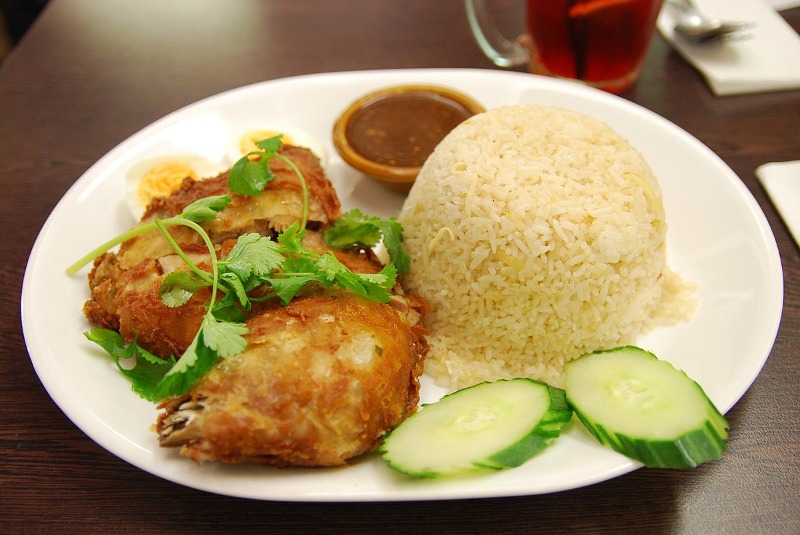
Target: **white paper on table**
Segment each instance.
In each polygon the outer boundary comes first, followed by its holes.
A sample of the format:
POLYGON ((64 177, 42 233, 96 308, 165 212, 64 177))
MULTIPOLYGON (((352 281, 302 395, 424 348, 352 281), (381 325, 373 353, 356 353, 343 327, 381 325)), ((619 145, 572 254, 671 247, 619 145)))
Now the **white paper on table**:
POLYGON ((798 245, 800 245, 800 161, 791 161, 787 162, 776 162, 764 164, 758 167, 755 172, 756 176, 766 191, 769 197, 786 224, 798 245))
POLYGON ((701 72, 716 95, 724 95, 796 89, 800 88, 800 37, 766 0, 693 0, 707 15, 722 19, 751 21, 756 23, 755 28, 746 31, 748 38, 705 44, 690 43, 676 35, 673 29, 676 19, 676 10, 665 3, 658 21, 659 31, 670 44, 690 63, 701 72))
POLYGON ((779 11, 796 7, 800 6, 800 0, 762 0, 771 7, 779 11))

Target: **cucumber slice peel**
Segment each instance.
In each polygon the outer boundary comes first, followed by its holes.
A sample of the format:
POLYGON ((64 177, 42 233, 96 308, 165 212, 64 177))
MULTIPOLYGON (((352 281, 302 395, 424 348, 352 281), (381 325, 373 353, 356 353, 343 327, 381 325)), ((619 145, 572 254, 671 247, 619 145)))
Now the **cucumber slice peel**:
POLYGON ((651 353, 635 346, 625 346, 596 352, 577 358, 565 366, 567 400, 588 431, 601 443, 649 467, 660 468, 691 468, 721 458, 726 447, 728 422, 709 399, 701 387, 684 373, 651 353))
POLYGON ((434 478, 480 471, 498 470, 519 466, 548 446, 554 438, 559 437, 562 428, 571 418, 572 411, 567 404, 565 391, 525 377, 477 384, 446 395, 436 403, 424 405, 421 410, 410 417, 388 435, 379 449, 384 460, 396 471, 418 478, 434 478))

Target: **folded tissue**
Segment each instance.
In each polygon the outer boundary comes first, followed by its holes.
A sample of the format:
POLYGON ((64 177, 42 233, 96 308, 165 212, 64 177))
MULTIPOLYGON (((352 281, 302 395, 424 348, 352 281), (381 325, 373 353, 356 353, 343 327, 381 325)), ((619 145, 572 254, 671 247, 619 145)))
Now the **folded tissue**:
MULTIPOLYGON (((737 94, 800 89, 800 37, 767 0, 693 0, 696 6, 707 15, 724 20, 741 20, 755 23, 754 27, 744 31, 740 38, 708 43, 692 43, 675 34, 674 27, 679 11, 667 1, 664 5, 658 21, 659 32, 686 60, 702 73, 713 92, 720 96, 737 94)), ((787 7, 786 3, 777 3, 777 7, 787 7)))

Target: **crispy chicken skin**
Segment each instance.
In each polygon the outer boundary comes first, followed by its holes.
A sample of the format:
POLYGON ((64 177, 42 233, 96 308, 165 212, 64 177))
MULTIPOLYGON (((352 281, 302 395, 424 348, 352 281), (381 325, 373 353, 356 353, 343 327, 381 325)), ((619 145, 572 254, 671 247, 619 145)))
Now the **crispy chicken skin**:
MULTIPOLYGON (((284 307, 276 299, 255 306, 246 319, 248 348, 241 354, 223 359, 184 396, 163 401, 156 428, 162 447, 179 447, 181 454, 196 461, 253 462, 281 466, 337 466, 372 449, 384 435, 414 411, 419 401, 419 380, 427 347, 421 325, 426 305, 421 298, 405 295, 397 284, 390 304, 383 304, 332 289, 310 288, 284 307)), ((97 260, 89 276, 90 295, 83 312, 92 323, 118 331, 125 338, 164 358, 183 354, 200 327, 210 295, 208 288, 200 291, 181 307, 168 308, 157 293, 166 274, 186 267, 157 230, 137 236, 122 245, 118 253, 108 253, 97 260)), ((272 237, 300 219, 303 201, 299 183, 286 164, 273 159, 270 166, 277 176, 258 197, 232 195, 233 202, 211 222, 202 224, 213 241, 218 257, 224 257, 241 234, 255 232, 272 237)), ((339 200, 312 152, 287 145, 281 151, 302 170, 309 188, 309 219, 303 245, 319 253, 330 251, 321 234, 340 214, 339 200)), ((146 210, 143 221, 177 215, 191 202, 204 197, 228 193, 226 172, 218 177, 198 182, 188 179, 168 198, 155 200, 146 210)), ((182 226, 169 228, 174 239, 199 268, 210 270, 210 254, 195 232, 182 226)), ((352 272, 376 273, 383 267, 370 250, 350 249, 332 251, 352 272)))
POLYGON ((339 293, 301 298, 284 307, 272 306, 248 320, 248 349, 242 354, 222 360, 184 398, 165 401, 157 426, 161 446, 180 446, 180 454, 196 461, 252 462, 282 466, 337 466, 372 449, 386 432, 396 426, 415 410, 419 399, 419 378, 426 347, 419 327, 411 327, 391 306, 344 294, 339 293))

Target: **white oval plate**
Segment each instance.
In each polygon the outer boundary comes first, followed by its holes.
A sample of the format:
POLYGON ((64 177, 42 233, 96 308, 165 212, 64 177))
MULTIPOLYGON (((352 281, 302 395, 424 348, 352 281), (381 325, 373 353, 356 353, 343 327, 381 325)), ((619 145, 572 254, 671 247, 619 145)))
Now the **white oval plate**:
MULTIPOLYGON (((67 416, 93 440, 122 459, 153 474, 187 486, 221 494, 260 499, 296 501, 382 501, 455 499, 539 494, 571 489, 603 481, 636 469, 639 465, 597 444, 579 424, 573 423, 553 445, 520 468, 452 481, 414 481, 395 473, 372 453, 346 468, 285 470, 249 465, 197 464, 178 456, 176 450, 160 448, 151 427, 158 415, 154 405, 137 397, 109 359, 81 335, 90 328, 80 309, 88 294, 85 271, 70 278, 64 269, 89 250, 134 224, 123 198, 125 171, 137 162, 159 154, 192 152, 224 164, 232 136, 257 123, 281 123, 305 129, 322 142, 329 156, 328 172, 346 209, 357 207, 379 216, 396 215, 405 196, 385 189, 346 166, 331 144, 331 128, 339 112, 354 99, 381 86, 406 83, 439 83, 467 92, 488 108, 517 103, 546 104, 573 109, 608 122, 644 154, 660 179, 667 214, 669 262, 673 268, 698 285, 699 306, 691 322, 649 333, 638 343, 682 369, 701 384, 723 413, 730 409, 751 385, 769 354, 776 335, 782 309, 783 285, 779 254, 768 223, 751 194, 731 169, 699 141, 668 121, 631 102, 577 84, 513 72, 447 69, 350 72, 312 75, 265 82, 222 93, 176 111, 127 139, 92 166, 63 197, 44 225, 29 258, 22 291, 22 323, 31 360, 45 388, 67 416)), ((434 401, 444 393, 424 377, 422 401, 434 401)))

